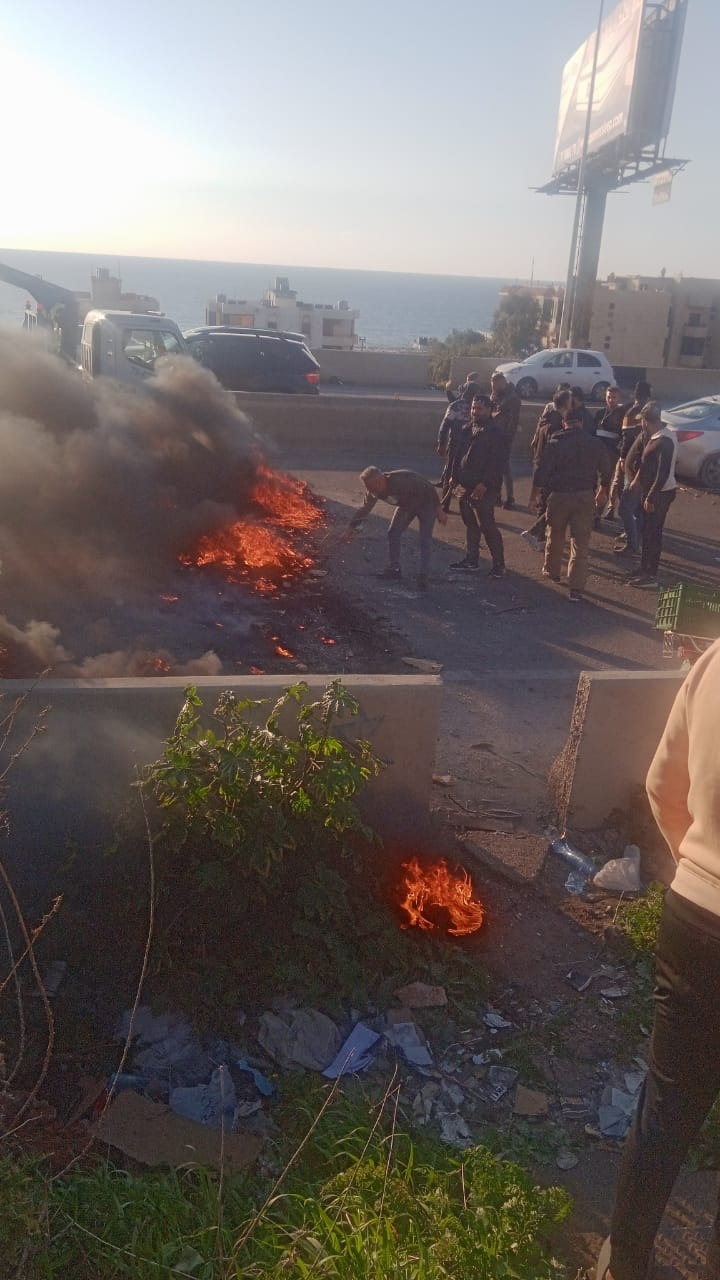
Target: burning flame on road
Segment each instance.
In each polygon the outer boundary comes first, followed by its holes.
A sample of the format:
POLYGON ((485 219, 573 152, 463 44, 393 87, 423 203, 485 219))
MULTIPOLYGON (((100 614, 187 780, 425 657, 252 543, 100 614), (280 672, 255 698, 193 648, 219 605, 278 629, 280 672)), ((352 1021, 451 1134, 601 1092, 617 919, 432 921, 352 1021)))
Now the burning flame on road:
POLYGON ((325 520, 324 511, 305 483, 282 473, 275 473, 261 465, 251 497, 251 515, 202 538, 194 549, 180 556, 182 564, 199 566, 216 565, 226 570, 228 582, 249 581, 257 592, 266 594, 276 591, 281 582, 298 577, 313 565, 312 557, 293 545, 293 538, 300 534, 310 532, 325 520))
POLYGON ((444 858, 424 869, 416 857, 402 866, 406 873, 403 887, 406 895, 400 906, 408 914, 408 923, 403 927, 416 927, 429 930, 439 927, 424 915, 425 908, 442 908, 447 912, 450 922, 446 930, 452 935, 461 936, 475 932, 482 926, 485 914, 483 905, 474 898, 472 881, 467 871, 461 868, 459 874, 452 875, 444 858))

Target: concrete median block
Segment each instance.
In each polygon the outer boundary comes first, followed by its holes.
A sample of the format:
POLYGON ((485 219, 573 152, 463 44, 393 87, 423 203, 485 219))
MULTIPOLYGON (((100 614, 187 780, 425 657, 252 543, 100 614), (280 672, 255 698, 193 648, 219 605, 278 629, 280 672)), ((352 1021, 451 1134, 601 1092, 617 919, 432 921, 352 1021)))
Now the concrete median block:
POLYGON ((599 827, 613 810, 627 808, 638 787, 644 786, 648 769, 664 729, 671 706, 684 678, 680 671, 606 671, 581 673, 567 743, 551 768, 550 783, 560 823, 576 829, 599 827))

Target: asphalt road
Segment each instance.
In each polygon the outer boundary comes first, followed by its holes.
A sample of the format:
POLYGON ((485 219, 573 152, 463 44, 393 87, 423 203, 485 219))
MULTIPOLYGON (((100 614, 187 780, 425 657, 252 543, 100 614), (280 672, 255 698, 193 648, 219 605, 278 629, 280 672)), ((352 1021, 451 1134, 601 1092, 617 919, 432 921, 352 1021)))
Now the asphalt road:
MULTIPOLYGON (((363 495, 357 473, 371 462, 386 468, 408 466, 434 479, 435 461, 426 454, 374 457, 341 458, 335 468, 324 459, 298 455, 287 458, 285 464, 327 499, 334 521, 324 543, 330 569, 351 597, 362 602, 370 614, 394 626, 405 638, 407 655, 439 661, 445 688, 445 711, 436 767, 467 783, 469 799, 481 784, 501 794, 535 826, 547 808, 546 772, 566 738, 579 672, 589 669, 651 670, 664 666, 661 635, 654 629, 655 595, 628 586, 622 561, 613 555, 612 544, 619 525, 608 522, 592 537, 591 576, 583 603, 570 604, 566 587, 547 583, 541 577, 542 556, 528 548, 519 535, 532 522, 526 508, 530 477, 521 477, 516 486, 517 511, 499 513, 509 573, 504 581, 489 580, 487 559, 477 575, 454 574, 448 566, 464 552, 464 531, 455 500, 448 526, 437 526, 431 589, 425 594, 413 589, 418 567, 418 535, 413 528, 404 537, 403 583, 383 583, 374 576, 387 562, 386 535, 391 509, 381 503, 348 544, 341 539, 342 529, 363 495), (478 741, 492 743, 494 754, 467 750, 478 741)), ((667 580, 720 586, 720 496, 682 487, 670 515, 661 575, 667 580)))

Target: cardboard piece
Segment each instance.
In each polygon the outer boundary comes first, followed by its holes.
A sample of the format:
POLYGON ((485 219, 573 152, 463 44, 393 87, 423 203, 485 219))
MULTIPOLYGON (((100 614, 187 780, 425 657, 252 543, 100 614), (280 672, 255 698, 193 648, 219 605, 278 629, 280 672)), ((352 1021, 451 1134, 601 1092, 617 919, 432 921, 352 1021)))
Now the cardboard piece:
POLYGON ((549 1106, 547 1095, 538 1091, 531 1090, 523 1086, 518 1086, 513 1111, 514 1115, 529 1117, 540 1117, 548 1114, 549 1106))
MULTIPOLYGON (((117 1096, 98 1122, 97 1136, 133 1159, 150 1167, 166 1164, 176 1167, 189 1164, 220 1168, 221 1132, 174 1114, 165 1105, 151 1100, 131 1090, 126 1090, 117 1096)), ((259 1154, 263 1144, 259 1135, 241 1132, 224 1134, 224 1166, 227 1173, 236 1173, 252 1164, 259 1154)))

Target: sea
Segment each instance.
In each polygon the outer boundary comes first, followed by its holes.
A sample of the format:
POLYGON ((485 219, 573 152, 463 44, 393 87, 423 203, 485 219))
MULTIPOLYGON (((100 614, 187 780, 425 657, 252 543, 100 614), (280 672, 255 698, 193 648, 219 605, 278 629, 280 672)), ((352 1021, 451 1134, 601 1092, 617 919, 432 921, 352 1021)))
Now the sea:
MULTIPOLYGON (((444 339, 453 329, 489 331, 498 301, 498 292, 508 279, 302 267, 279 263, 271 264, 224 262, 0 249, 0 262, 72 290, 89 290, 92 271, 103 266, 122 279, 123 290, 152 295, 159 300, 161 310, 185 329, 205 323, 205 303, 219 292, 234 298, 259 299, 277 275, 286 276, 302 301, 332 305, 343 299, 360 312, 355 329, 369 347, 394 350, 411 348, 420 337, 444 339)), ((23 291, 0 282, 0 325, 20 325, 27 299, 23 291)))

